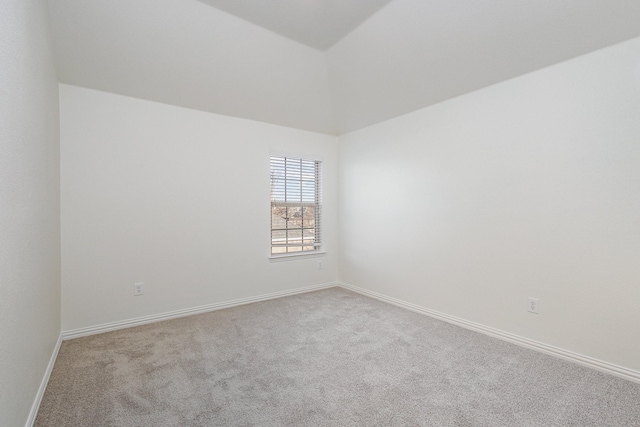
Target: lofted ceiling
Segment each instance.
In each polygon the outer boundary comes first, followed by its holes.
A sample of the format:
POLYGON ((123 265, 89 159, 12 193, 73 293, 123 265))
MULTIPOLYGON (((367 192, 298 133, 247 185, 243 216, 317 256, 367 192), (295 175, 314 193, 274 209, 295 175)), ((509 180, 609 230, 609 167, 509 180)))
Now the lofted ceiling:
POLYGON ((270 0, 266 1, 246 0, 199 0, 219 9, 309 46, 321 50, 325 50, 332 46, 391 0, 270 0))
POLYGON ((634 0, 302 0, 49 0, 58 78, 64 83, 215 113, 335 135, 342 134, 623 41, 640 36, 640 1, 634 0))

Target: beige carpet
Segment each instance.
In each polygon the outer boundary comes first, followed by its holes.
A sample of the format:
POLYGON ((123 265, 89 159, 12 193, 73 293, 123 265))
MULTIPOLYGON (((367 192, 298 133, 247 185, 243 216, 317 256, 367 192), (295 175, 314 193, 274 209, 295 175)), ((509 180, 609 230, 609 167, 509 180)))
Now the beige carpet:
POLYGON ((640 426, 640 384, 629 382, 423 316, 338 288, 329 289, 63 342, 36 421, 38 426, 466 426, 640 426))

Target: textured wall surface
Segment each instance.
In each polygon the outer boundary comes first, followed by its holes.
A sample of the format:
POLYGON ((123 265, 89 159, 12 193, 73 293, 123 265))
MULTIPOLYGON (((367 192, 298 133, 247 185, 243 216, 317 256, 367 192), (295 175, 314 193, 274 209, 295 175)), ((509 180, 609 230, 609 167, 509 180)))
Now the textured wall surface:
POLYGON ((58 86, 52 59, 46 2, 35 0, 3 0, 0 10, 0 343, 0 426, 18 426, 24 424, 60 332, 59 122, 58 115, 58 86))
POLYGON ((340 280, 437 311, 640 371, 640 312, 636 304, 640 299, 640 167, 640 39, 636 39, 340 137, 340 280), (540 298, 540 314, 527 313, 527 297, 540 298))

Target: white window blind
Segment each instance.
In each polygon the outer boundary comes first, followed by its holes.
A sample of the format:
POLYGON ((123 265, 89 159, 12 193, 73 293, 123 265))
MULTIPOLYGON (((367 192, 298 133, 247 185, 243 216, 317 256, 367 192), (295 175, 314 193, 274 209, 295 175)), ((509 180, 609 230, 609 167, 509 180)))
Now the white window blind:
POLYGON ((280 156, 271 156, 270 161, 271 189, 271 255, 278 255, 319 250, 321 245, 321 162, 316 160, 309 160, 280 156))

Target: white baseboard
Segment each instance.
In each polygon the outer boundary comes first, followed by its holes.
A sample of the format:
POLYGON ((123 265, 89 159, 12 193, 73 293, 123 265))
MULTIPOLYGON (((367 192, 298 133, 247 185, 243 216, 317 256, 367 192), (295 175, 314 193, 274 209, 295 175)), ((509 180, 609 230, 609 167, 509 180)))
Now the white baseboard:
POLYGON ((63 341, 62 334, 60 334, 56 343, 38 390, 30 411, 28 418, 25 424, 25 427, 32 427, 34 423, 43 397, 50 377, 62 342, 63 341))
POLYGON ((510 333, 429 309, 391 297, 341 282, 337 282, 338 286, 379 300, 465 328, 528 348, 572 362, 603 372, 635 382, 640 384, 640 372, 596 359, 536 341, 510 333))
POLYGON ((211 304, 146 316, 76 329, 64 331, 62 333, 62 339, 65 340, 107 332, 161 321, 229 308, 252 303, 319 290, 339 286, 334 282, 309 286, 252 297, 243 298, 224 302, 211 304))

